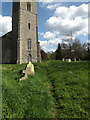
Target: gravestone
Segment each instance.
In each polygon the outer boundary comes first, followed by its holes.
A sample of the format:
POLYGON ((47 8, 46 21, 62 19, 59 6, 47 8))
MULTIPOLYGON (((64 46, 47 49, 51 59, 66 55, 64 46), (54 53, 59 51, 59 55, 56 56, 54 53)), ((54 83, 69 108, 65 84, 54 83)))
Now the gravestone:
POLYGON ((26 70, 23 70, 23 73, 26 75, 19 80, 21 81, 27 79, 28 75, 34 75, 35 74, 34 70, 34 66, 29 60, 29 63, 27 65, 26 70))
POLYGON ((63 58, 62 60, 64 63, 65 59, 65 58, 63 58))
POLYGON ((76 62, 76 58, 74 58, 75 63, 76 62))
POLYGON ((70 57, 69 59, 66 59, 66 62, 71 62, 71 61, 70 57))

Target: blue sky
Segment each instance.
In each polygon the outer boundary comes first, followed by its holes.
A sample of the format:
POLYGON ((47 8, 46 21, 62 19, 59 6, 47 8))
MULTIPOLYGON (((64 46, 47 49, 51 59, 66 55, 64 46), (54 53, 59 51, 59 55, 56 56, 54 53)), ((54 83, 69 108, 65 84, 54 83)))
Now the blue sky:
MULTIPOLYGON (((62 43, 62 39, 64 38, 68 39, 67 38, 64 34, 67 34, 67 25, 68 27, 68 32, 70 26, 70 31, 72 31, 73 36, 75 36, 79 38, 81 42, 82 43, 86 43, 88 39, 88 37, 87 33, 84 29, 85 28, 87 31, 88 27, 87 28, 84 26, 87 26, 86 20, 87 20, 86 14, 88 14, 86 10, 87 9, 87 3, 81 2, 72 2, 62 3, 58 2, 50 3, 39 3, 38 1, 37 5, 38 23, 39 39, 41 44, 41 48, 45 50, 46 52, 50 51, 54 51, 56 49, 58 42, 62 43), (75 29, 74 30, 73 24, 76 23, 77 25, 75 29), (63 11, 66 10, 65 15, 64 17, 63 14, 64 14, 63 11), (85 19, 83 16, 83 11, 84 13, 85 19), (65 31, 63 31, 63 29, 65 26, 65 31), (61 14, 60 10, 63 10, 61 14), (84 30, 80 29, 80 27, 83 28, 83 29, 84 30), (69 7, 74 6, 71 8, 69 7), (73 10, 74 11, 69 11, 71 10, 73 10), (71 13, 69 14, 68 12, 69 12, 71 13), (71 20, 72 24, 70 22, 71 20), (82 31, 81 33, 79 32, 82 31), (87 35, 82 35, 85 34, 87 35), (79 15, 80 13, 80 17, 79 15), (73 19, 72 17, 73 15, 73 19), (66 19, 66 23, 65 21, 66 19), (80 23, 79 21, 80 19, 80 23), (60 21, 60 25, 59 23, 60 21), (63 23, 63 27, 62 25, 63 23), (86 9, 85 8, 86 6, 86 9), (70 15, 71 14, 71 17, 70 15), (57 26, 54 26, 55 25, 57 26)), ((2 5, 2 17, 1 15, 2 20, 8 19, 8 23, 6 24, 11 24, 12 10, 12 3, 10 2, 3 2, 2 5)), ((11 25, 7 27, 7 31, 11 30, 11 25)), ((0 34, 2 35, 6 33, 6 29, 0 34)), ((65 41, 67 45, 68 41, 65 41)), ((3 24, 5 23, 0 22, 3 24)), ((4 29, 6 27, 5 25, 4 29)))

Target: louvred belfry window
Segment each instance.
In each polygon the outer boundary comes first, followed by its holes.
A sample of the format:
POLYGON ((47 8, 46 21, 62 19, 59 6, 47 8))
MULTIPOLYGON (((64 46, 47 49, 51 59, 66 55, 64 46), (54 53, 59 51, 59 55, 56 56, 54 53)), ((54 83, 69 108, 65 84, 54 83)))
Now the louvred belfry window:
POLYGON ((28 39, 27 42, 27 46, 28 50, 31 50, 31 39, 28 39))
POLYGON ((31 11, 31 3, 29 1, 27 4, 27 10, 30 11, 31 11))

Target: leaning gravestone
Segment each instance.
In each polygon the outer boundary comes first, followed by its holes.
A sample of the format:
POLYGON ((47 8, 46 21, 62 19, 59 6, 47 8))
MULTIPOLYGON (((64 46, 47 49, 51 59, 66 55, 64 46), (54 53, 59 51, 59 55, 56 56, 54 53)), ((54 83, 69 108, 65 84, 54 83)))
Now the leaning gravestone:
POLYGON ((27 79, 28 75, 34 75, 35 74, 34 70, 34 66, 29 60, 29 63, 27 65, 26 70, 23 70, 23 73, 26 75, 19 80, 21 81, 27 79))

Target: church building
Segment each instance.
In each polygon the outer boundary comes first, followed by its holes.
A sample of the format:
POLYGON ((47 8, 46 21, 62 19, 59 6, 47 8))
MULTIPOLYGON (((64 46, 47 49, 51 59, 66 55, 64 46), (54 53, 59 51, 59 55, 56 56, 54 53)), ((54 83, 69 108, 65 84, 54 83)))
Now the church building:
POLYGON ((36 2, 13 2, 12 20, 12 31, 6 34, 2 37, 2 63, 18 63, 16 64, 28 63, 29 61, 34 62, 39 62, 41 61, 40 48, 40 44, 38 40, 38 34, 37 17, 37 6, 36 2))

